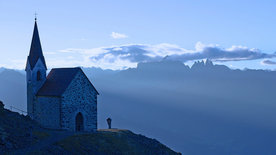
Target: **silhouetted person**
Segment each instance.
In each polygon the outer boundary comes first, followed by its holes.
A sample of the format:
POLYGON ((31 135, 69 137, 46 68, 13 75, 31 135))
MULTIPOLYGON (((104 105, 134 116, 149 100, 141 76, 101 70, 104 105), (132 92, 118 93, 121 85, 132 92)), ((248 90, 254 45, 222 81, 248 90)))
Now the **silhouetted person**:
POLYGON ((111 129, 111 123, 112 119, 111 118, 107 118, 108 128, 111 129))

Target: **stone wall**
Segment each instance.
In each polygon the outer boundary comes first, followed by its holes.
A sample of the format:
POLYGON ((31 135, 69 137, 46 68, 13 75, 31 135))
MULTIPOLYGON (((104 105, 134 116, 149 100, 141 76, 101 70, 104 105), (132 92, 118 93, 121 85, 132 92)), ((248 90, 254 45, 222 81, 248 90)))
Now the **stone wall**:
POLYGON ((90 83, 90 82, 86 77, 82 71, 79 71, 69 86, 63 94, 62 96, 61 103, 61 127, 64 129, 75 130, 76 116, 79 112, 83 115, 84 121, 84 130, 87 131, 96 131, 97 129, 97 95, 96 91, 90 83))
POLYGON ((38 96, 37 98, 36 96, 35 104, 34 113, 35 111, 34 119, 40 123, 43 127, 53 129, 60 129, 61 125, 60 124, 60 98, 58 97, 50 97, 38 96))

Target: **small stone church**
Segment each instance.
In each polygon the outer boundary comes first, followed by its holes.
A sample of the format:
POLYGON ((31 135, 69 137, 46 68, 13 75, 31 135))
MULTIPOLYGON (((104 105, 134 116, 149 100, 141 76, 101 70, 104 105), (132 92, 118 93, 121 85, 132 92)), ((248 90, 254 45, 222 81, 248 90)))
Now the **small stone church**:
POLYGON ((25 70, 26 71, 27 89, 27 112, 30 117, 42 125, 43 127, 53 129, 62 129, 74 131, 97 131, 97 98, 98 92, 82 70, 80 67, 72 68, 55 68, 51 70, 47 76, 46 75, 47 69, 46 62, 44 58, 40 41, 36 18, 35 22, 32 40, 29 54, 25 70))

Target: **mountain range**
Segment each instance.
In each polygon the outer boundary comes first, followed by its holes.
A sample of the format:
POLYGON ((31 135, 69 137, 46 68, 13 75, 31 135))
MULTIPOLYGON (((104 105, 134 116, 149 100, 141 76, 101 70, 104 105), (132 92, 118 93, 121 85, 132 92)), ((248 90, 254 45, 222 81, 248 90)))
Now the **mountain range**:
MULTIPOLYGON (((156 62, 139 63, 136 68, 131 68, 124 70, 103 70, 99 68, 82 68, 99 92, 98 111, 98 124, 99 128, 106 128, 106 118, 111 117, 113 121, 113 127, 118 128, 126 128, 138 133, 144 134, 157 139, 174 150, 180 151, 184 154, 259 154, 272 154, 276 153, 274 148, 276 135, 275 131, 276 127, 276 98, 275 94, 276 86, 276 71, 260 70, 234 70, 222 65, 215 65, 210 60, 197 62, 190 67, 181 62, 175 61, 164 60, 156 62)), ((0 74, 0 100, 3 100, 7 109, 11 106, 26 110, 26 92, 25 75, 17 71, 5 69, 0 74)))

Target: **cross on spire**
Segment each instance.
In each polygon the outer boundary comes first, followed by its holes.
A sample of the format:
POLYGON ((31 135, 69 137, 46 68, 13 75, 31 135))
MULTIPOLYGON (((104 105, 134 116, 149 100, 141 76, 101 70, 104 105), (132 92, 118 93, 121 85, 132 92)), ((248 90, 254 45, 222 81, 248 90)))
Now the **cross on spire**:
POLYGON ((34 16, 35 14, 35 21, 37 21, 37 15, 39 15, 35 12, 34 16))

